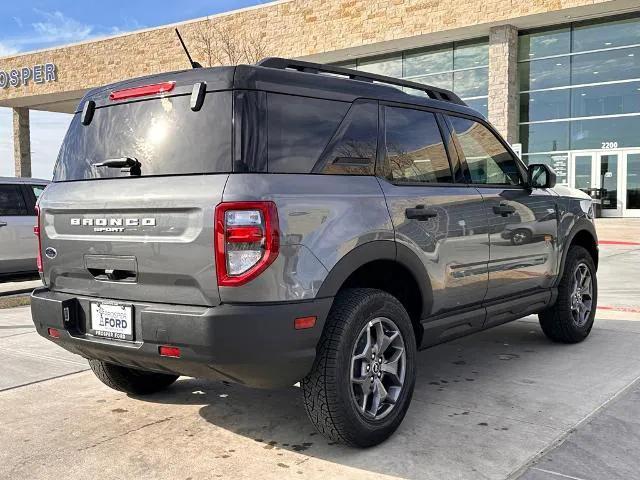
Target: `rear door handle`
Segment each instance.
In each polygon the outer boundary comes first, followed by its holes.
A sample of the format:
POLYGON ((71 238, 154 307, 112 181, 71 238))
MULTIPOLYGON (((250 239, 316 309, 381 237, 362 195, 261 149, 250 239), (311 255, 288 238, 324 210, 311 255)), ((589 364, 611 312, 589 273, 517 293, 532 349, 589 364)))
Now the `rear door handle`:
POLYGON ((7 226, 7 222, 3 221, 0 221, 0 227, 2 227, 7 226))
POLYGON ((494 214, 500 215, 504 217, 514 214, 516 211, 515 207, 514 207, 510 205, 502 204, 498 205, 500 206, 494 206, 493 209, 494 214))
POLYGON ((406 208, 405 213, 407 219, 414 219, 420 221, 425 221, 431 218, 435 218, 438 214, 435 210, 427 208, 423 205, 418 205, 413 208, 406 208))

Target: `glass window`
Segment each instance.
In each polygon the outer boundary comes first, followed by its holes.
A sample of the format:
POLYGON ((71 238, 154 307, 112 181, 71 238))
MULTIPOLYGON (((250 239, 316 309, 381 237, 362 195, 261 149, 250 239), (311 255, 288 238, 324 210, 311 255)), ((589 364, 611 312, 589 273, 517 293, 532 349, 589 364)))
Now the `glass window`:
POLYGON ((28 213, 19 185, 0 185, 0 215, 7 216, 26 216, 28 213))
POLYGON ((135 157, 141 164, 141 176, 216 173, 229 172, 232 167, 231 143, 232 137, 232 93, 228 91, 207 93, 204 103, 200 111, 195 112, 190 109, 190 96, 178 96, 123 103, 96 109, 92 122, 86 126, 81 124, 80 114, 74 115, 62 145, 54 171, 54 180, 58 181, 118 177, 130 177, 130 173, 117 168, 97 168, 92 165, 110 158, 135 157))
POLYGON ((318 159, 341 122, 350 106, 350 103, 295 96, 269 93, 267 98, 268 108, 268 172, 285 173, 310 173, 318 159))
POLYGON ((454 72, 453 91, 461 97, 474 97, 488 95, 488 68, 477 68, 479 69, 464 70, 454 72))
POLYGON ((420 182, 433 183, 452 182, 452 175, 448 159, 439 128, 434 114, 423 111, 401 108, 385 107, 385 135, 386 157, 385 173, 389 179, 398 182, 420 182))
POLYGON ((358 70, 376 74, 384 75, 398 78, 402 77, 402 56, 395 56, 393 57, 378 57, 360 60, 358 60, 358 70))
POLYGON ((548 56, 565 54, 570 52, 570 39, 571 35, 569 27, 558 29, 559 30, 536 32, 519 36, 519 47, 518 52, 520 60, 523 60, 548 56))
POLYGON ((362 103, 354 103, 322 156, 321 161, 314 167, 313 172, 328 174, 339 174, 370 175, 374 174, 376 154, 378 126, 378 103, 362 103))
POLYGON ((640 82, 612 84, 584 87, 572 89, 572 116, 575 117, 609 115, 640 112, 640 82))
POLYGON ((431 86, 436 87, 452 90, 453 86, 453 73, 449 72, 450 73, 443 73, 430 75, 411 79, 413 81, 426 84, 431 86))
POLYGON ((618 154, 607 154, 600 156, 600 174, 602 193, 602 209, 618 209, 617 201, 618 195, 617 189, 618 169, 618 154))
POLYGON ((593 155, 576 155, 574 159, 574 187, 590 194, 590 192, 592 181, 592 169, 593 155))
POLYGON ((451 45, 441 48, 427 50, 408 52, 404 54, 404 68, 403 75, 406 77, 425 75, 453 70, 453 50, 451 45))
POLYGON ((640 209, 640 154, 627 154, 627 173, 626 177, 627 183, 627 190, 626 209, 640 209))
POLYGON ((519 63, 520 90, 532 90, 562 86, 570 85, 570 62, 569 57, 557 57, 559 58, 545 59, 519 63))
POLYGON ((640 132, 640 116, 631 116, 629 117, 612 117, 599 119, 579 120, 571 122, 571 149, 601 149, 604 142, 617 142, 618 148, 633 147, 638 147, 638 132, 640 132))
POLYGON ((570 96, 571 94, 569 89, 556 90, 526 93, 520 94, 520 121, 525 122, 536 121, 570 117, 570 96))
POLYGON ((615 50, 576 55, 572 58, 571 73, 572 82, 574 85, 581 84, 620 80, 636 78, 640 77, 640 47, 615 50))
POLYGON ((532 124, 521 125, 520 130, 520 140, 523 146, 523 152, 552 152, 565 150, 569 150, 569 121, 564 121, 560 122, 555 122, 532 124))
POLYGON ((46 187, 46 185, 31 185, 32 190, 36 199, 37 200, 40 196, 46 187))
POLYGON ((590 24, 576 25, 573 31, 572 47, 574 52, 602 49, 625 45, 640 44, 640 18, 633 18, 616 21, 611 21, 599 22, 590 24))
POLYGON ((518 185, 522 184, 520 173, 514 158, 492 132, 483 125, 475 121, 459 117, 450 116, 451 121, 464 155, 470 174, 472 183, 481 184, 512 185, 518 185))
POLYGON ((469 107, 474 109, 482 114, 486 119, 488 116, 488 97, 476 99, 470 100, 464 100, 469 107))
POLYGON ((453 69, 470 68, 483 66, 487 66, 489 62, 488 58, 489 50, 488 40, 486 40, 482 43, 475 42, 470 44, 458 43, 455 45, 454 54, 454 62, 453 69))

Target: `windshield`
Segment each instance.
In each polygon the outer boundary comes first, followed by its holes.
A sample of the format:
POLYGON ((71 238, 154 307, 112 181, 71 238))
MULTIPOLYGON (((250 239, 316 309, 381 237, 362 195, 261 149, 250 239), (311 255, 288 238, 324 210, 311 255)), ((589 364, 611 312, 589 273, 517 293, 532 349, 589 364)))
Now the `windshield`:
POLYGON ((128 169, 117 168, 93 165, 108 160, 128 157, 140 161, 140 176, 216 173, 229 172, 231 168, 232 91, 208 92, 201 110, 193 112, 190 108, 190 96, 165 97, 110 106, 97 109, 89 126, 82 125, 79 112, 74 116, 60 151, 54 171, 54 181, 62 181, 131 176, 128 169))

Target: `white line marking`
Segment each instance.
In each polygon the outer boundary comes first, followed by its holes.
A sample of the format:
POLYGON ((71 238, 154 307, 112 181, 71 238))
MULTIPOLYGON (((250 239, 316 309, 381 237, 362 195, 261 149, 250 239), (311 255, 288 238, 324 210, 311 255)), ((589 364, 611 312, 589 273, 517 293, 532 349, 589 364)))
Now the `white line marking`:
POLYGON ((565 478, 567 478, 573 480, 587 480, 582 478, 568 475, 557 472, 539 468, 535 467, 530 467, 534 470, 540 471, 542 472, 551 474, 565 478))

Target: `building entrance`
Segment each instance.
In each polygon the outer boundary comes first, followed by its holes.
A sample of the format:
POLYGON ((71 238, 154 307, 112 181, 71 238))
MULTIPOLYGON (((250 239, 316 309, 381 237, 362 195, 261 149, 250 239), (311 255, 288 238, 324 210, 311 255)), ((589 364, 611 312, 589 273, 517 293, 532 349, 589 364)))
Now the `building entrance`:
POLYGON ((575 151, 570 153, 569 160, 569 186, 593 194, 598 190, 600 198, 602 217, 640 217, 640 149, 610 149, 612 150, 589 151, 575 151))

